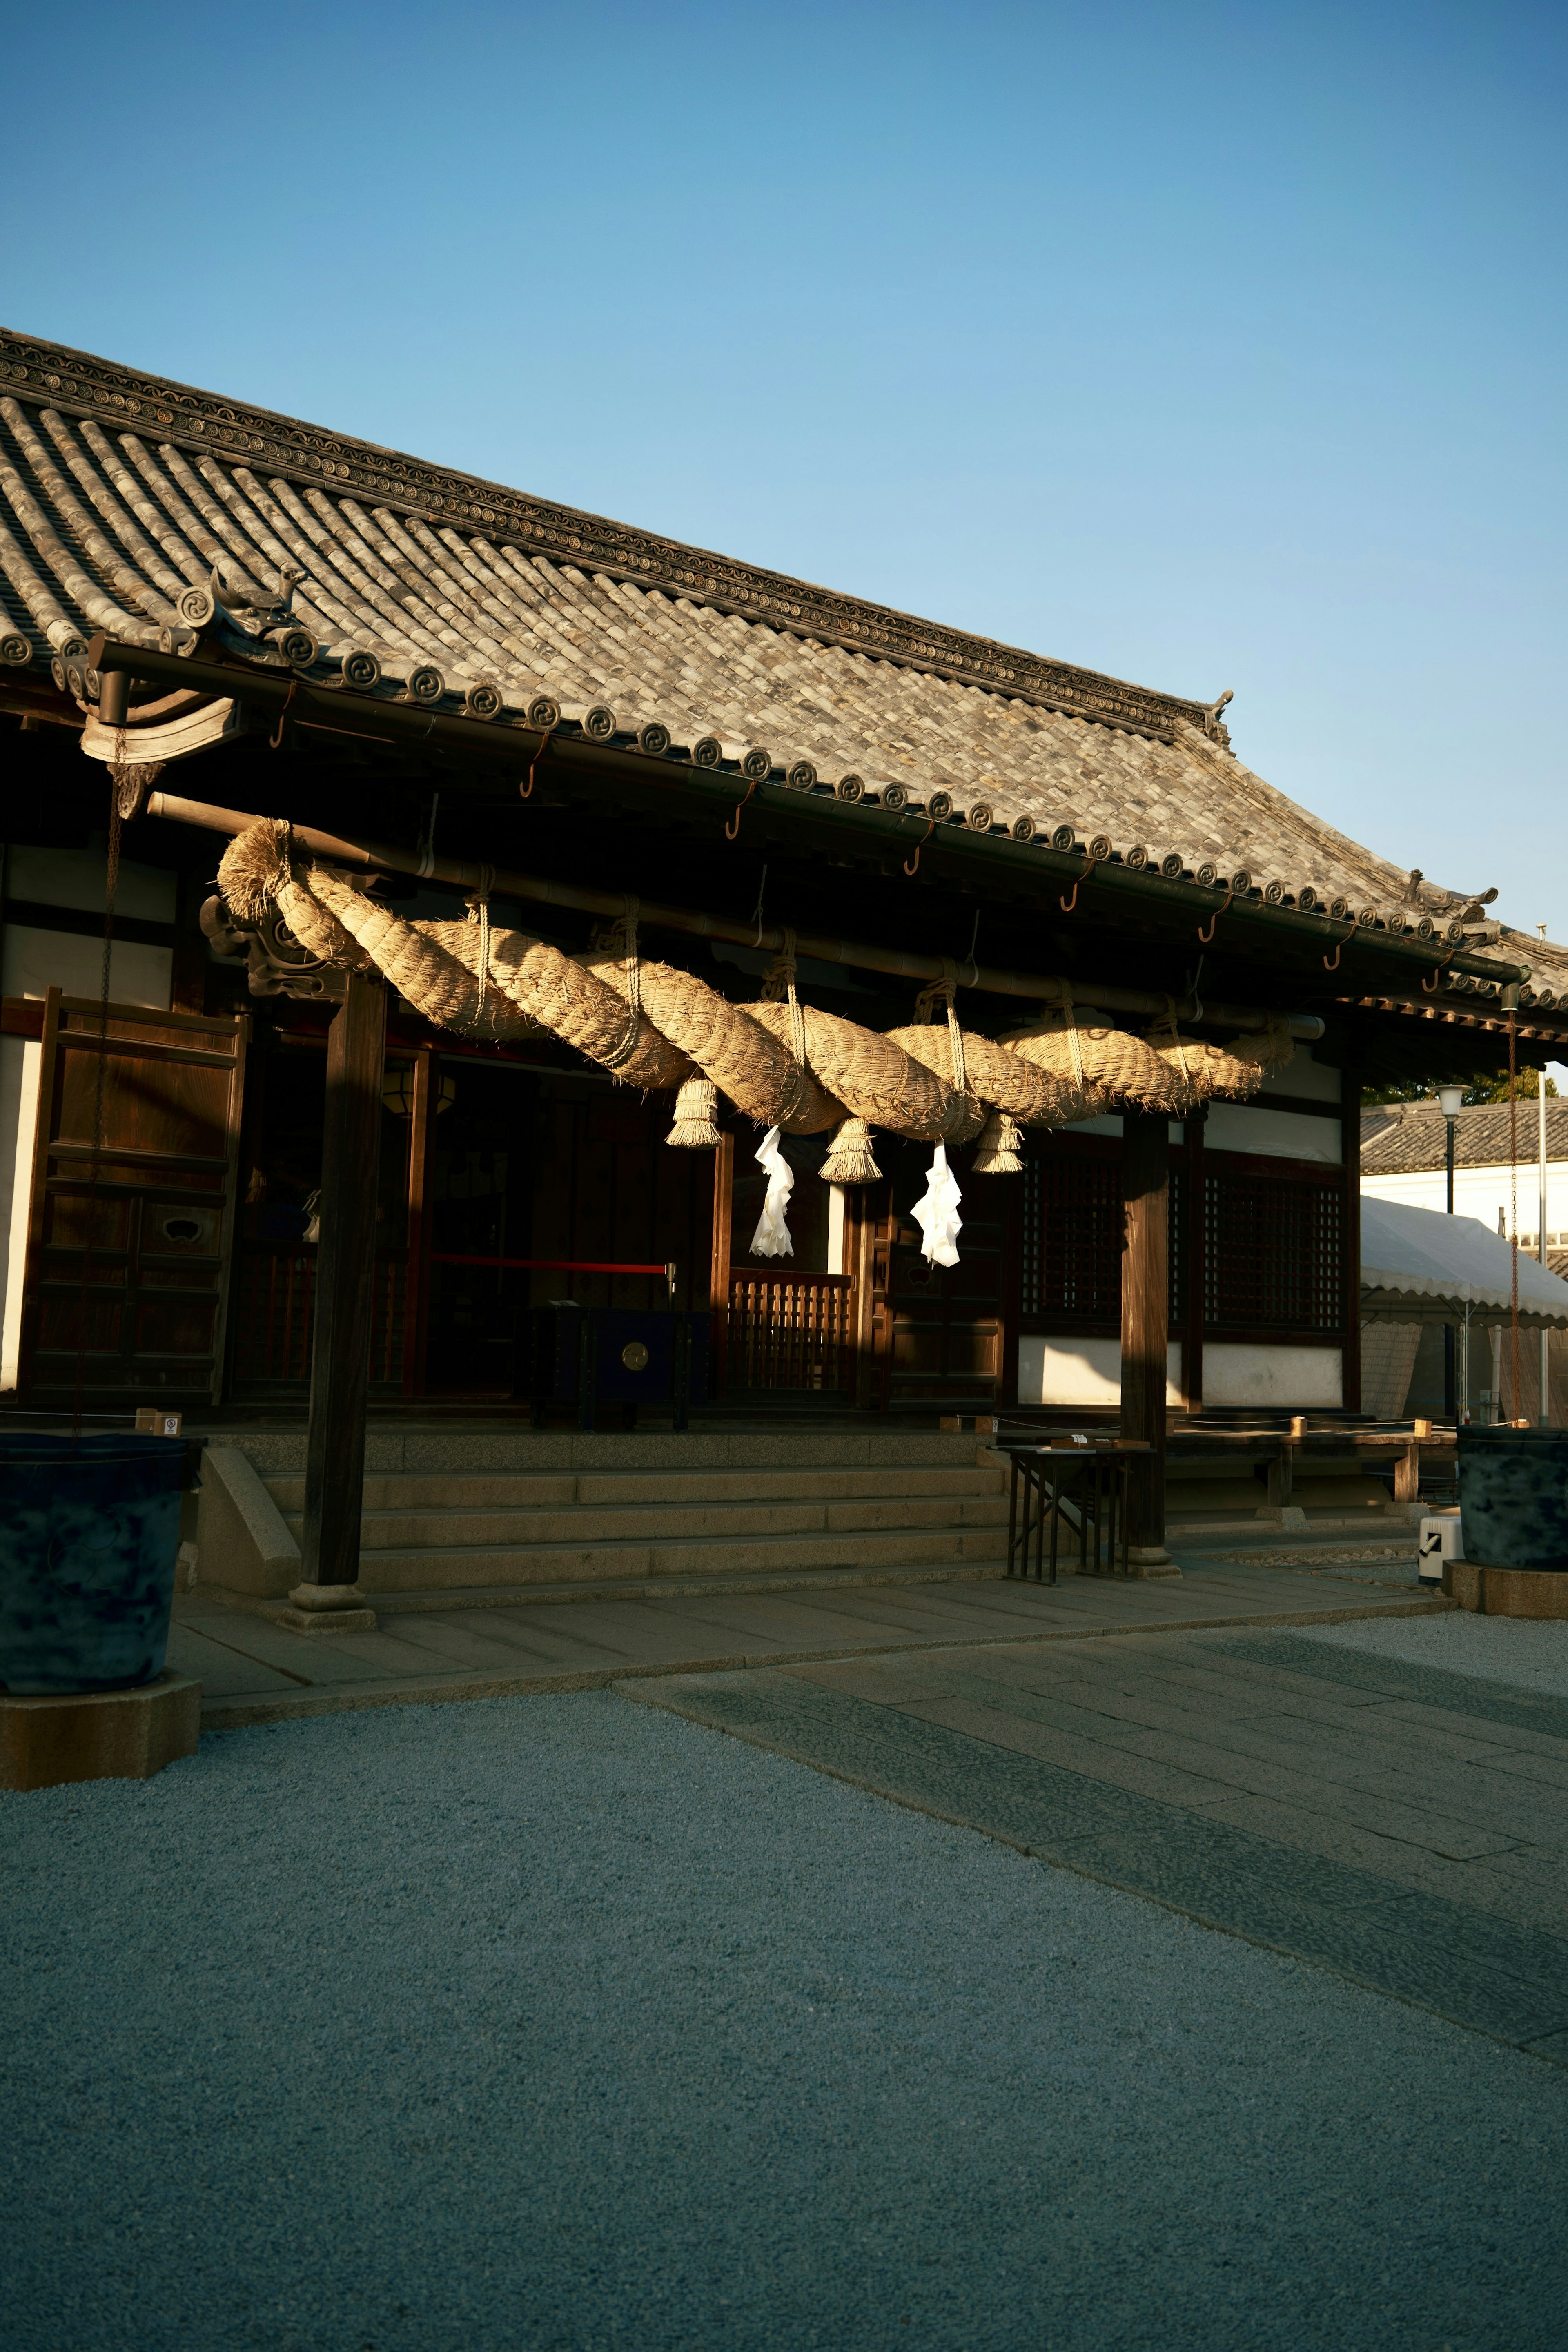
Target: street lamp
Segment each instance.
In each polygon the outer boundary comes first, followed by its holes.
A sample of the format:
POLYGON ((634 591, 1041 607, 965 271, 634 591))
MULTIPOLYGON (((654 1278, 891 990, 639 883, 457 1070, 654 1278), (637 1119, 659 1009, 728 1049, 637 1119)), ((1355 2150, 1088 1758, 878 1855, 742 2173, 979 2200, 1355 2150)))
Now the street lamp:
MULTIPOLYGON (((1451 1216, 1455 1208, 1456 1119, 1463 1105, 1464 1087, 1451 1085, 1438 1088, 1438 1101, 1446 1124, 1447 1212, 1451 1216)), ((1445 1388, 1445 1415, 1450 1423, 1457 1423, 1454 1326, 1449 1322, 1444 1328, 1445 1388)))

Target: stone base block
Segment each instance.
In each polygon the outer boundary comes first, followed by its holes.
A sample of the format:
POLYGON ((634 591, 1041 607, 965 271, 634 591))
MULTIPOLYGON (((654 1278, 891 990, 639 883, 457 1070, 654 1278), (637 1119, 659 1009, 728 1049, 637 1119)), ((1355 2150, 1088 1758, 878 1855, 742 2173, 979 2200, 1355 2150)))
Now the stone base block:
POLYGON ((289 1630, 310 1636, 321 1636, 332 1633, 374 1632, 379 1622, 374 1611, 366 1607, 327 1612, 306 1611, 287 1607, 278 1612, 275 1622, 289 1630))
POLYGON ((1568 1620, 1568 1572, 1490 1567, 1483 1563, 1458 1560, 1444 1562, 1442 1589, 1464 1609, 1492 1615, 1546 1620, 1568 1620))
POLYGON ((276 1622, 293 1632, 313 1636, 337 1633, 358 1633, 377 1631, 377 1620, 374 1612, 363 1603, 363 1597, 357 1584, 323 1585, 299 1584, 289 1594, 289 1606, 279 1612, 276 1622))
POLYGON ((199 1743, 202 1687, 198 1681, 166 1671, 156 1681, 132 1690, 24 1697, 0 1693, 0 1787, 23 1791, 105 1778, 147 1779, 178 1758, 195 1753, 199 1743))

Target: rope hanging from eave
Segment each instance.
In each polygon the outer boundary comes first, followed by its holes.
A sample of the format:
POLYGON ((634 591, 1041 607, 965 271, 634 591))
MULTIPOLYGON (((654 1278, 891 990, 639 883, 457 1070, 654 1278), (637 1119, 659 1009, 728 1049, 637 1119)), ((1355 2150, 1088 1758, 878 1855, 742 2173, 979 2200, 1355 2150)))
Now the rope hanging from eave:
MULTIPOLYGON (((647 961, 638 965, 637 984, 643 1014, 745 1115, 763 1127, 777 1125, 786 1133, 823 1132, 844 1117, 843 1106, 830 1097, 781 1040, 753 1016, 761 1008, 736 1006, 693 975, 659 962, 647 961)), ((581 961, 623 995, 630 991, 623 963, 596 948, 581 961)), ((789 1027, 788 1008, 776 1007, 789 1027)))
POLYGON ((439 1026, 495 1038, 551 1033, 623 1081, 647 1089, 695 1087, 678 1105, 671 1142, 712 1148, 719 1092, 760 1125, 802 1134, 839 1129, 822 1171, 833 1182, 875 1181, 872 1127, 945 1147, 982 1136, 981 1169, 1008 1173, 1016 1166, 1017 1124, 1068 1124, 1121 1102, 1170 1109, 1193 1055, 1217 1055, 1237 1093, 1257 1085, 1256 1072, 1291 1050, 1283 1025, 1228 1055, 1180 1039, 1178 1070, 1142 1040, 1108 1025, 1080 1026, 1066 982, 1056 982, 1056 1004, 1037 1023, 999 1044, 962 1028, 956 1011, 958 968, 949 958, 919 1010, 946 1016, 884 1035, 799 1003, 794 934, 788 930, 756 1004, 736 1006, 693 975, 640 956, 637 899, 629 897, 606 935, 579 957, 490 920, 491 869, 483 866, 464 922, 407 922, 337 869, 300 859, 286 824, 263 819, 231 842, 218 874, 224 897, 241 921, 259 922, 274 908, 303 946, 330 963, 379 971, 413 1007, 439 1026))

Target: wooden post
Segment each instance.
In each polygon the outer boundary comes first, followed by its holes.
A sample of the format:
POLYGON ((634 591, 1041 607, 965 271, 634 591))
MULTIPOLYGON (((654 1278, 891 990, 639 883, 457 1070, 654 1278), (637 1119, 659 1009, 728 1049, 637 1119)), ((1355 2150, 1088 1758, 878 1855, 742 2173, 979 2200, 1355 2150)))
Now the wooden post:
POLYGON ((1360 1076, 1353 1063, 1341 1071, 1342 1120, 1342 1157, 1344 1171, 1342 1325, 1342 1409, 1358 1414, 1362 1409, 1360 1333, 1361 1248, 1360 1244, 1360 1076))
POLYGON ((734 1139, 732 1134, 722 1131, 714 1155, 711 1259, 710 1297, 711 1319, 710 1355, 710 1390, 713 1395, 721 1391, 725 1379, 731 1266, 734 1139))
POLYGON ((1186 1160, 1183 1245, 1184 1256, 1184 1323, 1183 1338, 1183 1390, 1187 1412, 1194 1414, 1203 1411, 1204 1381, 1203 1357, 1206 1285, 1206 1180, 1205 1152, 1207 1109, 1201 1105, 1184 1121, 1186 1160))
POLYGON ((1131 1480, 1130 1561, 1140 1573, 1169 1564, 1163 1542, 1169 1304, 1168 1263, 1169 1143, 1165 1113, 1124 1112, 1121 1164, 1122 1212, 1121 1432, 1123 1438, 1149 1443, 1149 1455, 1135 1458, 1131 1480))
POLYGON ((413 1063, 413 1097, 410 1119, 403 1393, 412 1396, 425 1395, 426 1377, 436 1122, 439 1074, 435 1048, 419 1047, 413 1063))
POLYGON ((329 1030, 317 1279, 314 1312, 301 1576, 283 1621, 302 1632, 374 1627, 374 1613, 363 1607, 357 1586, 374 1295, 375 1226, 385 1027, 385 991, 379 980, 350 971, 344 996, 329 1030))

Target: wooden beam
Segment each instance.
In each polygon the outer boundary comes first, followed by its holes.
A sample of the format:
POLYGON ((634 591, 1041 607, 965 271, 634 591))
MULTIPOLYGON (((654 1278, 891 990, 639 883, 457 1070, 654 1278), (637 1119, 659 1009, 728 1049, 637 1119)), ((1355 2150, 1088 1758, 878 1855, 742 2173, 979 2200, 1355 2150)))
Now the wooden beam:
POLYGON ((1169 1143, 1165 1113, 1124 1112, 1121 1157, 1122 1213, 1121 1433, 1123 1438, 1149 1444, 1151 1454, 1135 1462, 1131 1475, 1130 1537, 1133 1564, 1143 1568, 1163 1564, 1166 1410, 1169 1318, 1168 1244, 1169 1143))
POLYGON ((344 996, 329 1033, 300 1584, 291 1597, 298 1611, 318 1619, 322 1612, 362 1612, 357 1588, 366 1419, 374 1289, 374 1251, 387 992, 378 980, 350 971, 344 996))

